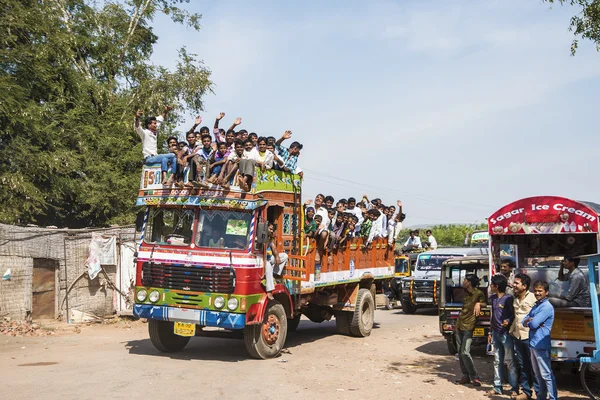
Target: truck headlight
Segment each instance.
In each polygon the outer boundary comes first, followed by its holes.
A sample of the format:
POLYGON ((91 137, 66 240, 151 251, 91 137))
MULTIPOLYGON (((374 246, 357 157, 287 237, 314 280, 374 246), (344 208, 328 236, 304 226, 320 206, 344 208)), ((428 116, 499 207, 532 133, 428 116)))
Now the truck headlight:
POLYGON ((231 311, 233 311, 237 309, 239 302, 237 298, 233 297, 229 299, 227 303, 227 308, 231 311))
POLYGON ((137 292, 136 297, 139 303, 140 302, 144 302, 146 299, 147 295, 147 291, 145 289, 141 289, 137 292))
POLYGON ((149 294, 149 299, 152 303, 156 303, 159 300, 160 294, 157 290, 152 290, 149 294))
POLYGON ((225 300, 223 296, 216 296, 214 300, 214 307, 218 309, 222 309, 225 305, 225 300))

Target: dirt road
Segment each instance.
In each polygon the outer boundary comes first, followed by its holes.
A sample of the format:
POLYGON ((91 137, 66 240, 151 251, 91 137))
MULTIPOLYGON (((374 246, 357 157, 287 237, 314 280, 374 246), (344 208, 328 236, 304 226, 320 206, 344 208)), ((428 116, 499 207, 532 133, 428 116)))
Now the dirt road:
MULTIPOLYGON (((492 359, 477 351, 476 364, 486 385, 478 389, 471 386, 458 386, 453 383, 459 373, 458 362, 447 353, 445 342, 437 330, 437 316, 431 312, 408 316, 399 311, 377 310, 376 316, 377 325, 369 338, 360 339, 336 335, 334 320, 319 325, 303 319, 296 333, 288 335, 286 353, 276 359, 263 361, 248 359, 242 341, 229 339, 194 338, 183 352, 171 355, 160 354, 152 347, 147 334, 147 325, 138 321, 107 326, 84 327, 81 333, 50 337, 21 338, 0 336, 0 399, 130 399, 134 398, 223 399, 441 399, 483 399, 492 377, 492 359)), ((578 375, 559 374, 560 399, 584 398, 578 382, 578 375)))

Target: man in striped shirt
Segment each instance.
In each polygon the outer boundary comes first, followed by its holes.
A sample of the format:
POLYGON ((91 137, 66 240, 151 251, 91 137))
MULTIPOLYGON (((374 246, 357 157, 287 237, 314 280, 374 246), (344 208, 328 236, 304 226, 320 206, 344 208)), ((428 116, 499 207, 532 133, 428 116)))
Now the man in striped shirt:
POLYGON ((291 138, 293 132, 287 130, 280 139, 276 141, 275 145, 275 149, 278 155, 283 161, 283 165, 280 169, 287 172, 295 173, 297 166, 298 157, 303 146, 298 142, 294 142, 290 145, 289 149, 280 144, 285 140, 291 138))

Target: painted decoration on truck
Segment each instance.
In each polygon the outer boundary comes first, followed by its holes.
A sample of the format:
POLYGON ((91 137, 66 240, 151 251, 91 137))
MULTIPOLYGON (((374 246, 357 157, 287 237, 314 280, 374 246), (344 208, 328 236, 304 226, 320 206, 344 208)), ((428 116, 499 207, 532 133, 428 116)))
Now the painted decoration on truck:
MULTIPOLYGON (((287 173, 282 171, 270 170, 261 171, 259 167, 255 169, 255 177, 251 191, 253 193, 259 193, 262 191, 273 191, 293 193, 300 191, 301 183, 301 179, 299 175, 287 173)), ((161 168, 160 164, 143 165, 142 174, 140 184, 140 191, 157 190, 163 190, 162 181, 161 168)), ((234 184, 227 192, 240 192, 240 188, 234 184)), ((213 191, 223 191, 220 186, 212 185, 208 192, 213 191)), ((187 169, 184 172, 184 176, 187 177, 187 169)), ((190 190, 186 189, 181 191, 187 192, 190 190)), ((183 180, 187 183, 187 178, 183 180)))
POLYGON ((490 235, 537 234, 582 233, 597 233, 599 228, 598 217, 600 213, 600 205, 589 202, 576 201, 565 198, 553 196, 540 196, 522 199, 502 207, 488 218, 488 230, 490 235))

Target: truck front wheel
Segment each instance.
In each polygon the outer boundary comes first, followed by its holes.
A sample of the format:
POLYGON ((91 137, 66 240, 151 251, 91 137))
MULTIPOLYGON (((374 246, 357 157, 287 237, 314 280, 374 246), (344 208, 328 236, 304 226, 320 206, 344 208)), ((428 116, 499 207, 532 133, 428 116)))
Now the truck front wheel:
POLYGON ((174 323, 169 321, 151 320, 148 321, 149 336, 152 343, 156 349, 162 352, 174 352, 182 350, 188 343, 191 337, 185 337, 174 334, 174 323))
POLYGON ((402 309, 404 313, 409 314, 415 314, 417 307, 416 307, 409 301, 402 300, 401 305, 402 303, 402 309))
POLYGON ((244 340, 246 349, 251 357, 259 359, 266 359, 275 357, 279 355, 285 343, 288 329, 288 320, 283 306, 278 301, 271 301, 265 314, 262 325, 247 325, 244 329, 244 340))

